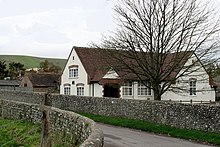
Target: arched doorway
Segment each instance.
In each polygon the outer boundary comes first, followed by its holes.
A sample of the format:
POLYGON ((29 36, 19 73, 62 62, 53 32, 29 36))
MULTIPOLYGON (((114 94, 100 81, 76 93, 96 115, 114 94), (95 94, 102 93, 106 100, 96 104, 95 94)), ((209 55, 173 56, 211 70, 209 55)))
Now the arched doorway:
POLYGON ((104 97, 110 97, 119 98, 120 96, 120 88, 119 84, 114 84, 110 83, 112 84, 108 83, 103 86, 104 88, 104 97))

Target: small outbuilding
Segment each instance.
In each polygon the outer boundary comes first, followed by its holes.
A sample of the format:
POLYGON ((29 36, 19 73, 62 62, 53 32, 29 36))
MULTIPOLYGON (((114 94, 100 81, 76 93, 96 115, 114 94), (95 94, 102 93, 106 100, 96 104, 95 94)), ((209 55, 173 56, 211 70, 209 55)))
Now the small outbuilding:
POLYGON ((24 87, 33 88, 33 92, 52 92, 59 93, 59 84, 60 74, 52 73, 26 73, 23 77, 20 84, 20 87, 24 87))

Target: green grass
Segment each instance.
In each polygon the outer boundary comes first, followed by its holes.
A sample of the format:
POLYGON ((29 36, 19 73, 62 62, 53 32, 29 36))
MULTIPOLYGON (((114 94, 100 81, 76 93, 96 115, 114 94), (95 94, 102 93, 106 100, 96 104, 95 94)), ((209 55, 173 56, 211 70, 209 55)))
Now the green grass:
MULTIPOLYGON (((40 146, 41 128, 40 124, 35 124, 22 120, 12 120, 0 118, 0 147, 33 147, 40 146)), ((53 131, 51 134, 51 142, 53 147, 61 147, 78 146, 73 135, 73 134, 62 132, 57 131, 53 131)))
POLYGON ((61 69, 63 69, 65 65, 66 61, 66 59, 49 58, 44 58, 29 56, 12 55, 0 55, 0 62, 1 60, 6 61, 6 63, 7 65, 12 62, 18 62, 22 64, 24 64, 24 66, 26 69, 31 68, 35 68, 39 67, 40 62, 45 61, 43 60, 48 59, 48 61, 54 63, 52 64, 57 65, 61 67, 61 69))
POLYGON ((20 120, 8 120, 0 118, 0 146, 2 147, 15 146, 13 147, 23 146, 34 147, 38 145, 39 147, 40 134, 41 130, 40 125, 33 124, 29 122, 27 122, 20 120))
POLYGON ((191 130, 181 129, 165 125, 148 122, 140 120, 123 118, 106 116, 97 115, 85 113, 77 112, 78 113, 94 120, 94 121, 112 125, 117 126, 136 129, 141 130, 148 132, 151 132, 157 134, 161 134, 173 137, 196 141, 196 142, 207 143, 220 146, 220 133, 212 133, 201 131, 195 130, 191 130))

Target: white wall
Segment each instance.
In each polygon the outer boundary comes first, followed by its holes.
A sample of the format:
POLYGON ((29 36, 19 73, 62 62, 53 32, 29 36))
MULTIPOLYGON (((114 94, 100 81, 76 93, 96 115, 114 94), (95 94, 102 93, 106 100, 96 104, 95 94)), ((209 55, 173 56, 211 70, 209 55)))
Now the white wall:
POLYGON ((69 57, 66 65, 64 69, 63 73, 61 77, 60 94, 64 94, 64 84, 70 84, 71 86, 71 90, 70 94, 72 95, 76 95, 77 89, 76 84, 81 83, 85 84, 84 85, 84 94, 85 96, 89 96, 89 87, 87 79, 88 79, 87 74, 79 58, 74 49, 72 49, 72 50, 69 57), (78 65, 78 75, 80 75, 76 78, 69 78, 69 66, 71 66, 72 65, 78 65), (72 84, 72 82, 73 81, 76 83, 72 84), (74 56, 74 61, 73 59, 74 56))
MULTIPOLYGON (((179 87, 184 90, 171 89, 166 92, 162 95, 162 100, 168 100, 181 101, 179 100, 186 101, 191 101, 189 100, 198 101, 215 101, 215 91, 211 87, 209 84, 209 77, 207 73, 203 67, 201 67, 201 64, 197 64, 199 65, 195 66, 189 70, 188 75, 180 78, 175 82, 177 83, 171 86, 178 87, 179 87), (190 95, 189 90, 190 89, 189 80, 192 78, 196 79, 196 95, 190 95), (191 73, 190 72, 190 71, 195 71, 191 73)), ((191 56, 193 57, 187 62, 185 66, 187 66, 191 64, 193 59, 195 62, 196 58, 195 56, 191 56)), ((182 72, 181 70, 180 75, 182 72)))
POLYGON ((123 93, 123 87, 122 85, 120 89, 121 93, 119 94, 121 94, 121 98, 128 99, 136 99, 149 100, 153 100, 153 91, 151 91, 151 93, 152 95, 139 96, 138 93, 138 82, 137 81, 133 81, 132 84, 133 88, 132 86, 133 89, 132 94, 134 95, 130 96, 124 96, 123 93))
POLYGON ((91 96, 98 97, 102 97, 103 95, 103 86, 98 84, 99 83, 92 83, 94 84, 90 84, 89 88, 90 90, 89 95, 91 96))

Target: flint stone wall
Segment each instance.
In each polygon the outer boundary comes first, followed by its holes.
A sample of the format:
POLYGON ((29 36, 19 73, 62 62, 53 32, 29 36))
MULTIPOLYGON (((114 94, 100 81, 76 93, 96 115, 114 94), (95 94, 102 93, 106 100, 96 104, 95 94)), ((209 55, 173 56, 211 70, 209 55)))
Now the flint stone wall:
MULTIPOLYGON (((47 110, 49 115, 49 125, 52 130, 59 131, 63 131, 67 132, 72 135, 81 147, 101 147, 103 146, 104 138, 102 131, 97 127, 95 122, 90 119, 87 118, 73 112, 67 111, 52 107, 45 106, 45 110, 47 110)), ((35 104, 25 103, 23 102, 11 101, 0 99, 0 109, 1 111, 0 116, 4 118, 21 119, 29 120, 30 121, 34 123, 41 123, 42 115, 41 107, 39 105, 35 104)))
MULTIPOLYGON (((101 115, 123 117, 133 119, 138 119, 157 123, 164 124, 180 128, 190 129, 194 129, 211 132, 215 132, 220 133, 220 106, 215 105, 195 104, 184 104, 171 102, 161 101, 138 100, 126 99, 108 98, 86 97, 73 96, 61 95, 50 95, 50 101, 53 107, 59 108, 63 110, 70 110, 76 112, 83 112, 101 115)), ((14 92, 0 91, 0 99, 7 99, 26 102, 27 101, 39 102, 45 94, 27 94, 23 92, 18 93, 14 92)))

